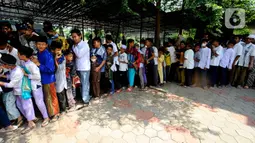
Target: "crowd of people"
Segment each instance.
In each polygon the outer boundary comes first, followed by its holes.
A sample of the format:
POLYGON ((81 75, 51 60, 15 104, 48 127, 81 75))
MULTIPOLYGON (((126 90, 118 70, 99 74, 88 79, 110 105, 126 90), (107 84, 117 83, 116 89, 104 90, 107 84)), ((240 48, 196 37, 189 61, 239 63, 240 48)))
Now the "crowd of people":
POLYGON ((236 87, 250 88, 254 87, 255 72, 254 59, 255 54, 254 35, 244 36, 236 36, 224 42, 218 39, 210 40, 206 36, 201 40, 183 40, 179 38, 176 40, 170 39, 164 43, 162 47, 155 47, 153 43, 153 39, 147 38, 137 43, 132 39, 125 40, 119 48, 114 42, 111 35, 105 35, 105 43, 103 43, 101 38, 95 37, 90 44, 82 40, 82 34, 80 30, 74 28, 70 33, 72 38, 67 40, 63 37, 59 36, 49 21, 45 21, 43 30, 46 36, 35 32, 33 26, 33 21, 27 20, 17 26, 17 32, 12 31, 10 23, 3 24, 0 34, 0 72, 1 70, 0 82, 3 107, 0 107, 0 123, 4 131, 13 131, 22 125, 26 119, 27 127, 20 133, 25 134, 31 131, 35 128, 37 120, 34 106, 37 106, 43 118, 41 126, 45 127, 51 122, 57 121, 64 113, 76 110, 76 88, 80 88, 80 94, 82 98, 83 104, 82 108, 87 107, 92 99, 97 100, 102 97, 109 96, 123 92, 131 92, 136 85, 143 91, 152 86, 157 87, 163 86, 168 82, 175 82, 185 87, 193 87, 198 86, 205 89, 210 88, 235 86, 236 87), (80 86, 76 85, 80 82, 80 86))

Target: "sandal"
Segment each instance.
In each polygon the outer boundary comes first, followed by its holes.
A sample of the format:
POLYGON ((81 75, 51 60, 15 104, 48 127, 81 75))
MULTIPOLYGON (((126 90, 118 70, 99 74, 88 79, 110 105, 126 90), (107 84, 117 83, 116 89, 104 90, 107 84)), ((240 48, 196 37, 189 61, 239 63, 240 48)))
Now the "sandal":
POLYGON ((119 93, 123 90, 120 89, 115 92, 118 93, 119 93))
POLYGON ((41 125, 41 127, 46 127, 49 123, 49 118, 48 120, 44 120, 41 125))
POLYGON ((34 126, 25 128, 21 133, 22 134, 26 134, 30 132, 34 129, 35 129, 35 124, 34 126))
POLYGON ((11 132, 16 130, 17 128, 18 130, 18 126, 12 126, 11 130, 10 128, 5 130, 7 131, 5 132, 11 132))
POLYGON ((35 123, 37 123, 39 120, 40 119, 36 118, 32 121, 35 123))
POLYGON ((18 127, 22 126, 24 122, 22 118, 20 121, 17 121, 16 126, 18 127))
POLYGON ((127 92, 131 92, 132 90, 132 88, 128 88, 127 91, 127 92))
POLYGON ((249 86, 244 86, 244 89, 249 89, 249 86))
POLYGON ((7 129, 7 128, 4 129, 3 127, 0 131, 2 133, 11 132, 16 130, 17 129, 19 128, 16 126, 10 126, 12 127, 7 129))
POLYGON ((57 116, 56 114, 51 120, 51 122, 56 122, 59 118, 58 114, 57 116))

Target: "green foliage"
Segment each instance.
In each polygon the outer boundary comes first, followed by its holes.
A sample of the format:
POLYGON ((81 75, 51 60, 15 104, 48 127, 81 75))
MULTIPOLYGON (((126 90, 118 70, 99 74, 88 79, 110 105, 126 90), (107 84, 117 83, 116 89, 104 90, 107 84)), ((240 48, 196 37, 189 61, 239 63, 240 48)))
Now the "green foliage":
MULTIPOLYGON (((195 18, 206 24, 206 30, 211 33, 220 34, 224 31, 221 31, 222 27, 225 26, 224 23, 224 13, 227 8, 241 8, 245 9, 246 15, 246 24, 251 22, 255 20, 255 1, 253 0, 185 0, 185 9, 189 9, 192 13, 189 15, 194 15, 195 18)), ((235 30, 238 31, 243 31, 241 30, 235 30)))
POLYGON ((235 35, 247 35, 251 33, 251 30, 247 27, 246 27, 242 29, 235 29, 233 33, 235 35))

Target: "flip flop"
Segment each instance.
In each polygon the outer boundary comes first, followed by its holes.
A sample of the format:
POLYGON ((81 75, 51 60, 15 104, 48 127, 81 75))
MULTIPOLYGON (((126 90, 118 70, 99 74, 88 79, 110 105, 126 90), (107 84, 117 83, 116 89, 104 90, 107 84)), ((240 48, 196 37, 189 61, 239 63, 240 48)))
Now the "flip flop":
POLYGON ((35 129, 35 124, 34 126, 25 128, 21 133, 22 134, 26 134, 30 132, 34 129, 35 129))

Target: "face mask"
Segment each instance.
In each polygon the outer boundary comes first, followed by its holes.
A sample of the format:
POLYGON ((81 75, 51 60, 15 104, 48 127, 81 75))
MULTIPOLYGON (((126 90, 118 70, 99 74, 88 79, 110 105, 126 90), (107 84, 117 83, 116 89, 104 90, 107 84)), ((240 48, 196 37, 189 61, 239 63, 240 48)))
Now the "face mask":
POLYGON ((92 62, 95 62, 97 60, 95 59, 91 59, 92 62))
POLYGON ((141 44, 141 47, 144 47, 144 44, 141 44))
POLYGON ((207 44, 206 43, 202 43, 202 47, 206 47, 207 44))

